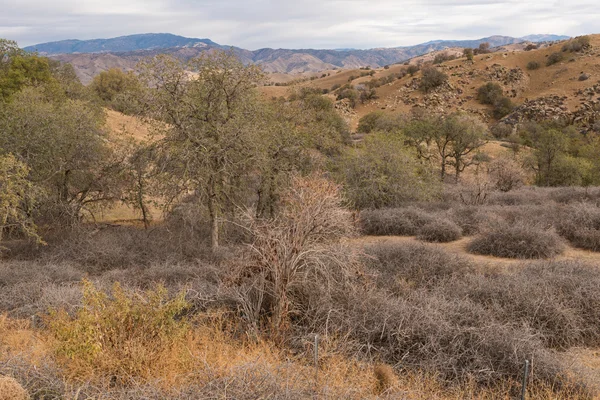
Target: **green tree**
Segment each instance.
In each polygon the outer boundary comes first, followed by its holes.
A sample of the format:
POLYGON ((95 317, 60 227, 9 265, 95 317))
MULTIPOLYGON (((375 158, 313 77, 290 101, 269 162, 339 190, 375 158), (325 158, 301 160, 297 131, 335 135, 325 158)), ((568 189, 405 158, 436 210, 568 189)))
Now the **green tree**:
POLYGON ((14 95, 10 103, 0 109, 0 149, 13 154, 30 167, 28 179, 43 191, 46 199, 39 205, 52 215, 72 221, 78 219, 84 211, 90 211, 105 200, 115 199, 118 179, 117 167, 119 160, 113 158, 114 153, 104 129, 104 115, 101 109, 87 102, 69 99, 52 102, 42 88, 29 87, 14 95))
POLYGON ((211 248, 216 249, 219 245, 219 224, 224 214, 232 210, 236 203, 243 201, 243 191, 256 156, 256 135, 258 98, 254 87, 265 78, 259 67, 251 65, 245 66, 230 52, 216 52, 205 54, 189 62, 187 66, 169 56, 159 56, 143 65, 143 78, 151 88, 149 105, 154 124, 154 130, 159 136, 158 147, 162 153, 163 169, 169 178, 169 185, 164 188, 174 198, 183 194, 194 193, 206 208, 211 226, 211 248), (189 75, 186 68, 195 72, 194 76, 189 75))
POLYGON ((347 197, 358 209, 371 208, 395 207, 407 201, 432 199, 439 188, 437 180, 428 164, 418 160, 409 152, 405 145, 405 139, 402 135, 390 133, 375 132, 366 137, 364 141, 360 146, 348 149, 341 158, 337 170, 338 179, 342 182, 347 197))
POLYGON ((405 131, 410 143, 417 151, 419 157, 431 161, 436 160, 440 166, 441 180, 445 179, 448 165, 455 168, 455 180, 458 181, 460 175, 466 167, 477 163, 478 158, 474 157, 479 149, 485 144, 486 127, 476 119, 460 114, 454 114, 446 117, 435 117, 427 115, 418 116, 407 124, 405 131))

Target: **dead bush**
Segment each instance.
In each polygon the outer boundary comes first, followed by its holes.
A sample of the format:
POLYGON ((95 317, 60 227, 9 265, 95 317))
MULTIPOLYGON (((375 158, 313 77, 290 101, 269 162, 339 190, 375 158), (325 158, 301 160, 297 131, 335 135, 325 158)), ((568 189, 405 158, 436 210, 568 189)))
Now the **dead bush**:
POLYGON ((0 374, 0 400, 27 400, 29 397, 27 393, 19 383, 14 379, 9 377, 1 376, 0 374))
POLYGON ((422 287, 430 287, 435 283, 455 275, 462 275, 474 268, 469 261, 462 257, 448 253, 438 246, 416 243, 409 243, 383 242, 365 247, 366 258, 365 263, 368 269, 377 275, 376 281, 380 287, 392 289, 422 287))
POLYGON ((447 242, 451 242, 460 239, 462 235, 462 231, 459 225, 447 219, 437 218, 426 224, 417 231, 417 239, 429 242, 438 242, 442 243, 447 242))
POLYGON ((525 223, 520 223, 512 224, 504 223, 489 228, 471 241, 468 246, 468 251, 475 254, 489 255, 506 258, 534 259, 549 258, 561 254, 564 250, 563 242, 553 229, 546 229, 538 227, 525 223))
POLYGON ((560 234, 572 243, 576 247, 594 251, 600 251, 600 207, 594 204, 586 203, 582 202, 566 206, 557 219, 557 228, 560 234))
POLYGON ((433 217, 424 211, 414 207, 408 207, 404 208, 385 209, 369 210, 365 210, 360 213, 360 227, 362 232, 367 235, 372 235, 383 236, 388 235, 411 236, 416 235, 419 228, 433 221, 433 217))
POLYGON ((461 298, 468 298, 492 311, 496 320, 517 326, 527 326, 535 332, 546 347, 563 350, 573 347, 597 347, 600 343, 600 332, 597 328, 597 322, 600 318, 600 294, 594 288, 600 284, 600 271, 594 266, 574 261, 543 261, 514 266, 508 273, 490 274, 486 275, 474 274, 443 282, 440 287, 446 295, 461 298))
POLYGON ((523 169, 518 162, 510 158, 497 158, 488 165, 488 172, 489 176, 495 188, 503 192, 508 192, 523 186, 525 179, 525 175, 523 169))
POLYGON ((248 228, 254 240, 249 246, 250 254, 244 265, 240 267, 237 280, 242 283, 239 293, 239 300, 248 320, 256 327, 267 325, 275 336, 279 338, 288 332, 291 316, 298 312, 298 304, 302 304, 302 299, 295 297, 299 291, 319 281, 333 282, 352 273, 355 267, 353 251, 349 246, 343 244, 341 240, 354 234, 354 227, 350 212, 343 208, 339 186, 317 175, 305 177, 295 177, 290 188, 282 197, 279 214, 269 219, 248 217, 248 228))

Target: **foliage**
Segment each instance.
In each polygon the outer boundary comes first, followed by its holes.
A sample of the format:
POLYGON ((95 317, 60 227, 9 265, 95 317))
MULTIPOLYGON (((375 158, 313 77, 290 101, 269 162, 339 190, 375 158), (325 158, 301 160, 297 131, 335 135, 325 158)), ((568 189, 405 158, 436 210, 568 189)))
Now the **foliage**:
POLYGON ((32 184, 28 179, 29 170, 27 166, 18 160, 11 154, 0 156, 0 245, 5 231, 22 231, 25 235, 34 237, 39 239, 36 233, 36 227, 31 218, 29 211, 33 206, 35 201, 32 184))
POLYGON ((570 40, 562 46, 562 52, 580 52, 587 49, 591 46, 591 41, 589 36, 580 36, 570 40))
POLYGON ((484 139, 488 129, 479 121, 473 117, 462 114, 454 114, 444 118, 426 115, 418 116, 411 121, 405 128, 405 133, 409 139, 409 143, 416 149, 419 157, 428 160, 433 160, 434 155, 438 160, 441 167, 440 171, 442 181, 446 176, 446 170, 448 166, 453 167, 455 171, 455 180, 458 181, 460 174, 469 166, 478 164, 477 150, 485 144, 484 139))
POLYGON ((213 248, 219 247, 219 226, 221 219, 245 193, 244 185, 253 161, 256 157, 255 141, 258 120, 257 115, 258 99, 254 89, 256 84, 262 81, 264 75, 257 66, 244 66, 232 52, 214 52, 189 61, 187 68, 197 72, 193 78, 189 79, 184 65, 178 60, 165 56, 159 56, 144 65, 143 79, 152 87, 149 103, 150 113, 156 134, 162 137, 156 146, 164 155, 162 169, 168 177, 163 192, 169 198, 175 199, 190 191, 196 193, 208 213, 211 226, 211 244, 213 248))
POLYGON ((467 48, 463 49, 463 56, 465 56, 468 62, 469 61, 473 61, 474 57, 474 52, 472 48, 467 48))
POLYGON ((357 133, 370 133, 375 131, 386 132, 392 132, 399 131, 405 123, 403 115, 399 114, 395 115, 383 112, 384 111, 375 111, 367 114, 360 118, 357 129, 357 133))
POLYGON ((564 60, 564 58, 563 54, 559 52, 555 52, 548 56, 547 60, 546 61, 546 66, 550 66, 558 63, 564 60))
POLYGON ((142 89, 140 82, 136 75, 132 72, 125 72, 117 68, 112 68, 107 71, 103 71, 94 78, 90 86, 91 90, 93 90, 99 98, 114 109, 121 112, 130 113, 137 111, 136 100, 140 96, 139 93, 142 89))
MULTIPOLYGON (((184 300, 185 293, 181 292, 176 298, 170 299, 165 289, 159 286, 143 294, 129 293, 118 284, 114 285, 110 296, 95 288, 92 283, 85 281, 83 291, 83 305, 73 318, 65 310, 54 311, 48 318, 49 328, 56 341, 56 353, 59 357, 67 359, 73 371, 82 370, 102 376, 116 376, 122 378, 147 378, 146 373, 150 367, 161 363, 161 359, 187 334, 189 327, 185 319, 180 318, 181 314, 190 305, 184 300)), ((180 348, 181 356, 185 356, 184 348, 180 348)))
POLYGON ((485 104, 490 104, 490 105, 494 104, 499 98, 503 97, 503 90, 501 86, 497 83, 493 82, 489 82, 484 85, 478 88, 477 93, 477 98, 480 103, 485 104))
POLYGON ((444 73, 433 67, 425 67, 422 71, 422 76, 421 80, 419 84, 419 88, 424 92, 428 92, 442 85, 447 82, 448 76, 444 73))
POLYGON ((525 176, 523 169, 514 159, 508 158, 497 158, 488 165, 488 173, 496 189, 503 192, 507 192, 519 188, 524 184, 525 176))
POLYGON ((529 70, 536 70, 540 68, 540 63, 536 61, 529 61, 526 67, 529 70))
POLYGON ((67 99, 49 99, 46 92, 41 88, 27 88, 14 96, 12 100, 0 113, 0 147, 25 161, 30 169, 29 178, 34 184, 42 189, 45 200, 40 203, 42 214, 72 221, 79 219, 84 211, 92 212, 95 206, 101 204, 103 200, 113 200, 118 197, 118 159, 113 158, 114 153, 108 142, 105 132, 102 128, 104 117, 102 110, 87 102, 67 99))
POLYGON ((450 220, 438 218, 426 224, 417 231, 417 239, 429 242, 441 242, 439 243, 451 242, 460 239, 462 235, 461 227, 450 220))
POLYGON ((353 149, 349 149, 340 160, 337 168, 339 180, 344 183, 345 192, 352 205, 360 209, 371 208, 393 207, 410 200, 424 200, 433 198, 439 188, 431 168, 426 164, 418 160, 408 152, 404 144, 404 139, 400 134, 386 133, 371 133, 360 146, 353 149))

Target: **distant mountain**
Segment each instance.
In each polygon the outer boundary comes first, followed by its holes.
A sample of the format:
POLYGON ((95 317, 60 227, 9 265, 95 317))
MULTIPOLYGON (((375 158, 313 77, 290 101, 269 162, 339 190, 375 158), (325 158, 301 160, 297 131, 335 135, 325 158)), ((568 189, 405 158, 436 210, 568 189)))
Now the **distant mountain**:
POLYGON ((438 40, 416 45, 392 48, 378 48, 365 50, 351 49, 320 50, 312 49, 276 49, 266 48, 253 51, 235 47, 223 46, 208 39, 187 38, 170 34, 142 34, 108 39, 101 39, 81 41, 73 40, 46 43, 27 47, 27 51, 35 51, 73 65, 82 81, 87 84, 100 72, 114 67, 133 71, 141 58, 162 54, 169 54, 184 61, 197 56, 202 52, 213 49, 232 49, 245 64, 260 64, 266 72, 287 73, 291 74, 320 71, 331 69, 351 69, 369 66, 375 68, 406 61, 425 54, 450 48, 478 47, 481 43, 488 42, 492 48, 529 41, 556 40, 563 37, 552 35, 530 35, 528 39, 503 36, 492 36, 475 40, 438 40))
POLYGON ((180 47, 221 47, 208 39, 202 39, 188 38, 171 34, 160 33, 158 34, 150 33, 118 37, 109 39, 79 40, 66 40, 62 41, 45 43, 27 47, 24 50, 50 55, 59 54, 86 53, 119 52, 127 52, 139 50, 145 50, 162 49, 180 47))
POLYGON ((559 35, 547 34, 533 34, 535 35, 530 35, 520 38, 526 41, 536 42, 553 41, 558 41, 570 39, 570 36, 559 35))

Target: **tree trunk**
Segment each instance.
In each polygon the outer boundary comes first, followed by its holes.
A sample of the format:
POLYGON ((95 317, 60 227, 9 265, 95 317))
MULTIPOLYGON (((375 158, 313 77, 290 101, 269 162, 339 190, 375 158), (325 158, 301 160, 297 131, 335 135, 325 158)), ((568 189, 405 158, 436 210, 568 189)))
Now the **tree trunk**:
POLYGON ((216 194, 215 191, 214 182, 212 181, 209 183, 210 187, 208 195, 208 207, 210 219, 211 227, 211 248, 214 252, 219 246, 219 233, 218 216, 218 212, 217 207, 215 203, 215 198, 216 194))

